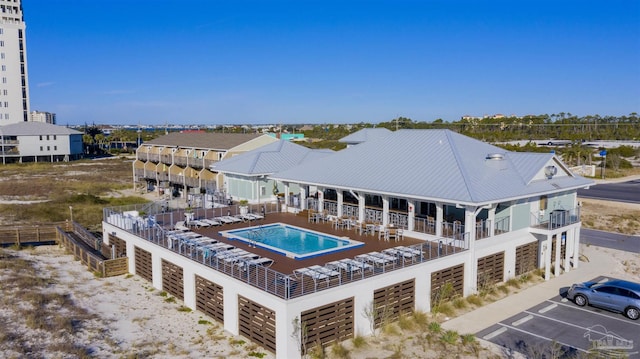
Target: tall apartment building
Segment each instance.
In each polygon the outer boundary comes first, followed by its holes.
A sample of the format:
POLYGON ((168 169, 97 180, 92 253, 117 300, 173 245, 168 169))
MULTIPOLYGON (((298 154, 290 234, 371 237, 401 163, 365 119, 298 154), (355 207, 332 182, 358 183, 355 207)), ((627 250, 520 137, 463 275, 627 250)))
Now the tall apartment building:
POLYGON ((21 0, 0 0, 0 126, 14 123, 25 122, 29 120, 29 95, 27 71, 26 34, 21 0))
POLYGON ((30 118, 29 120, 33 122, 39 122, 51 124, 56 124, 56 114, 54 113, 38 111, 32 111, 30 114, 30 118))

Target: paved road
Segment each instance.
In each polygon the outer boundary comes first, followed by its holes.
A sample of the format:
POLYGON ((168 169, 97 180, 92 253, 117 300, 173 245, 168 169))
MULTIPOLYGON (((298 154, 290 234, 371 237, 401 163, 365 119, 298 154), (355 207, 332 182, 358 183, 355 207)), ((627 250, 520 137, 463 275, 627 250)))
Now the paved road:
MULTIPOLYGON (((477 337, 490 341, 503 348, 507 352, 518 352, 527 357, 572 357, 578 354, 586 355, 594 346, 599 344, 601 357, 607 357, 611 350, 616 350, 630 358, 640 358, 640 322, 625 318, 622 314, 611 312, 590 306, 580 307, 564 298, 567 287, 559 288, 558 295, 538 303, 526 310, 476 333, 477 337)), ((593 280, 604 280, 603 276, 593 280)))
POLYGON ((633 180, 631 181, 616 183, 605 183, 592 186, 588 189, 578 189, 578 197, 583 198, 599 199, 632 203, 640 203, 640 180, 633 180))
POLYGON ((634 236, 603 231, 587 229, 582 227, 580 231, 581 239, 580 238, 581 243, 597 246, 632 252, 640 253, 640 236, 634 236))

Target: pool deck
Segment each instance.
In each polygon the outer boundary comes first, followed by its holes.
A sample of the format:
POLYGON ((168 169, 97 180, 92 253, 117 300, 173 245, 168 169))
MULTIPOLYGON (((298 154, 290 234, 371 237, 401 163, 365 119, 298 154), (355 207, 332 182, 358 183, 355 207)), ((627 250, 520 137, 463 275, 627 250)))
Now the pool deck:
POLYGON ((214 227, 193 229, 193 231, 256 254, 273 259, 275 263, 269 268, 284 274, 291 274, 296 269, 316 265, 323 265, 328 262, 346 258, 353 258, 358 255, 375 251, 379 251, 401 245, 406 246, 422 243, 425 241, 405 236, 401 241, 389 241, 379 240, 377 235, 360 235, 357 229, 335 229, 330 222, 322 223, 309 223, 307 216, 284 213, 267 214, 264 219, 233 224, 226 224, 214 227), (306 259, 294 259, 259 247, 254 248, 242 241, 229 239, 219 234, 220 231, 237 229, 267 224, 272 223, 284 223, 295 226, 329 234, 338 237, 347 237, 365 244, 358 247, 321 255, 306 259))

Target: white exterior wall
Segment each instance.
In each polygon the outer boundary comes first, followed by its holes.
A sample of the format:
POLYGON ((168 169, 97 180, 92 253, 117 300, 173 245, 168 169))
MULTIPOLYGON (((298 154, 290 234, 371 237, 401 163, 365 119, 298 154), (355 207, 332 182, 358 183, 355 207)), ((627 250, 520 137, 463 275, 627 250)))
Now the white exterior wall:
POLYGON ((28 83, 27 68, 26 26, 22 19, 21 4, 21 0, 0 0, 0 9, 4 8, 4 12, 0 11, 0 106, 0 125, 4 125, 21 122, 25 122, 25 112, 28 117, 29 109, 28 83), (22 32, 22 53, 23 57, 26 103, 26 109, 23 105, 23 92, 22 81, 23 75, 22 71, 19 33, 20 29, 22 32))
POLYGON ((108 244, 108 234, 110 233, 126 241, 130 272, 135 270, 134 246, 152 253, 153 287, 162 291, 162 271, 161 264, 162 258, 183 268, 185 280, 184 305, 195 310, 195 274, 222 286, 224 295, 224 329, 235 335, 239 335, 238 320, 238 296, 241 295, 275 311, 276 315, 276 357, 284 359, 300 358, 297 344, 290 334, 294 331, 293 320, 303 312, 326 304, 354 297, 354 335, 371 335, 371 326, 368 319, 363 314, 365 309, 373 300, 373 291, 415 278, 415 302, 416 310, 428 312, 430 308, 431 273, 437 271, 464 263, 470 254, 468 251, 397 270, 365 280, 354 282, 308 295, 288 300, 276 297, 181 255, 138 237, 103 221, 104 242, 108 244))
POLYGON ((82 153, 81 135, 44 135, 18 136, 20 155, 23 156, 36 156, 59 155, 64 155, 82 153), (72 152, 72 147, 78 147, 72 145, 72 140, 74 136, 78 137, 80 141, 80 150, 76 149, 72 152), (41 136, 43 140, 39 140, 41 136), (41 146, 43 150, 39 150, 41 146))

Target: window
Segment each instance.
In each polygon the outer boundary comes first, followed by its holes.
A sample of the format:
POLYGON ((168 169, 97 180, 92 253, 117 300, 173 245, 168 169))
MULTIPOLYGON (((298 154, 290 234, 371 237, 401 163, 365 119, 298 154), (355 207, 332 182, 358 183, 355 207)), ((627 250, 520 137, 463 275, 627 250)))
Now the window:
POLYGON ((53 140, 56 140, 57 139, 57 135, 53 135, 53 140))
POLYGON ((49 134, 48 136, 47 134, 46 139, 49 140, 50 138, 49 134))
POLYGON ((7 78, 6 77, 2 77, 2 83, 6 84, 7 82, 7 78))
POLYGON ((43 151, 43 146, 40 146, 40 151, 43 151))
POLYGON ((50 146, 47 146, 47 151, 50 151, 50 146))
POLYGON ((5 54, 6 53, 2 52, 0 54, 0 59, 5 59, 5 54))
POLYGON ((43 136, 41 134, 39 137, 40 142, 41 141, 43 140, 43 136))
POLYGON ((57 146, 54 146, 54 151, 57 151, 57 146))
POLYGON ((2 65, 1 68, 2 71, 6 71, 6 65, 2 65))
POLYGON ((266 190, 265 186, 260 186, 260 196, 265 196, 266 194, 266 190))
POLYGON ((4 47, 4 41, 2 40, 0 40, 0 47, 4 47))

